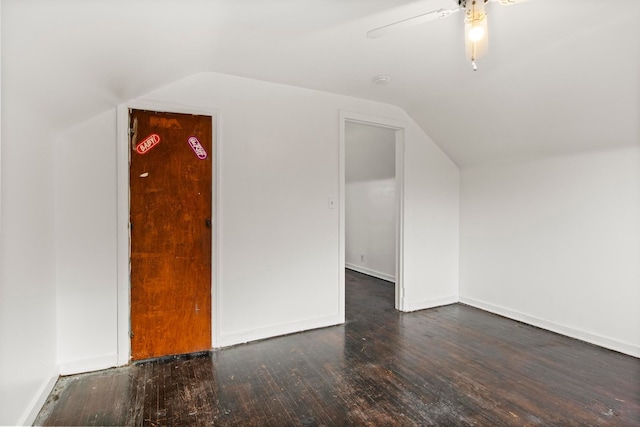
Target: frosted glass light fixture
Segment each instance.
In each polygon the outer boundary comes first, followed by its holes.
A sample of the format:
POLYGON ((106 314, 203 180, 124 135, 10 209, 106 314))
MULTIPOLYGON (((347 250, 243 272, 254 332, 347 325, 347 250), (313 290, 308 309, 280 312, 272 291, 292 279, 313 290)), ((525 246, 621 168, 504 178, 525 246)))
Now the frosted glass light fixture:
POLYGON ((488 34, 487 17, 485 11, 485 0, 461 0, 460 5, 465 7, 465 50, 467 58, 471 61, 474 70, 477 70, 476 60, 484 55, 488 50, 488 34))

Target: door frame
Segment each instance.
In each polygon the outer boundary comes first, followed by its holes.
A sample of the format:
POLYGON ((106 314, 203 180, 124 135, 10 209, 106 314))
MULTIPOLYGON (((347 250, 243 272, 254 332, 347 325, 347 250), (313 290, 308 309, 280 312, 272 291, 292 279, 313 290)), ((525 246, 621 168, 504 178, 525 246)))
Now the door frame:
POLYGON ((346 147, 345 130, 347 122, 356 123, 395 130, 395 180, 396 202, 396 252, 395 309, 405 312, 404 269, 404 249, 403 245, 404 239, 404 154, 405 148, 404 137, 406 125, 402 122, 394 120, 360 113, 345 111, 340 111, 339 195, 340 199, 339 208, 339 237, 340 299, 340 315, 344 322, 345 314, 345 241, 346 237, 345 210, 346 178, 346 147))
POLYGON ((131 328, 130 315, 131 306, 130 297, 131 288, 130 273, 130 248, 129 161, 131 151, 129 145, 129 109, 156 111, 166 113, 192 114, 210 116, 212 120, 212 213, 214 225, 212 229, 211 296, 212 300, 211 309, 211 342, 213 348, 219 347, 220 332, 219 263, 219 243, 220 229, 219 188, 220 176, 219 169, 220 112, 216 110, 199 106, 188 106, 157 101, 132 100, 117 106, 117 145, 116 149, 117 169, 117 361, 118 365, 127 365, 131 359, 131 351, 130 332, 131 328))

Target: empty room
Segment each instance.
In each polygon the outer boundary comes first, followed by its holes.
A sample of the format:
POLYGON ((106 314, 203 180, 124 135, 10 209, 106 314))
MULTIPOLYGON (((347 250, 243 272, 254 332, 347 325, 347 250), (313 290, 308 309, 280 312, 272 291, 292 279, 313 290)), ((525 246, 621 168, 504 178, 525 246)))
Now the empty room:
POLYGON ((640 25, 640 3, 636 0, 267 0, 56 0, 0 0, 0 425, 434 425, 640 425, 640 25))

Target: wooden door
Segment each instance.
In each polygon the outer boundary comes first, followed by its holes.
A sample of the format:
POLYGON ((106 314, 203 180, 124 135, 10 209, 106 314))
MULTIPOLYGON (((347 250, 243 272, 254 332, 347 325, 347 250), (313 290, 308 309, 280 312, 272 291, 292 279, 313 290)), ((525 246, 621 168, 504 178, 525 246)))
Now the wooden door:
POLYGON ((212 229, 211 223, 212 197, 212 118, 207 116, 130 110, 131 148, 130 165, 131 279, 131 343, 132 359, 138 360, 168 355, 194 352, 211 349, 211 261, 212 229))

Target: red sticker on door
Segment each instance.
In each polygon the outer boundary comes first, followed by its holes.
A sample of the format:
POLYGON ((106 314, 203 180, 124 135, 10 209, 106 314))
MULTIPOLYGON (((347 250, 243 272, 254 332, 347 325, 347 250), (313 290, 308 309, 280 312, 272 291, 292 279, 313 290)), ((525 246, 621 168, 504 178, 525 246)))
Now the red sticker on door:
POLYGON ((146 154, 150 149, 154 147, 160 143, 160 136, 156 134, 151 134, 139 143, 136 145, 135 149, 138 154, 146 154))
POLYGON ((206 151, 199 141, 195 136, 192 136, 188 138, 188 142, 190 146, 198 158, 202 160, 206 159, 208 155, 206 151))

